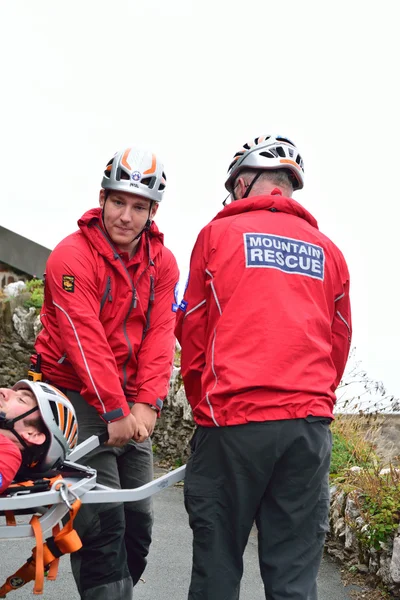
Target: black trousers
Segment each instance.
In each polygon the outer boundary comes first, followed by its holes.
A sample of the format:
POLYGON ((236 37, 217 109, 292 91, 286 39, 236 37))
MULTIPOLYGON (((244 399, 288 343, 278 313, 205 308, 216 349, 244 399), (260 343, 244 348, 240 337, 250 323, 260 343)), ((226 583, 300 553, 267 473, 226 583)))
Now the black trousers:
MULTIPOLYGON (((153 514, 151 497, 136 502, 84 505, 80 508, 75 521, 75 526, 83 544, 82 549, 70 555, 72 572, 82 600, 130 600, 133 595, 133 587, 139 580, 145 568, 150 545, 153 520, 153 514)), ((139 444, 131 440, 124 448, 99 447, 81 459, 79 463, 88 465, 96 469, 98 483, 117 489, 135 488, 153 480, 153 460, 151 439, 139 444)), ((105 430, 106 426, 94 409, 78 393, 68 391, 68 395, 76 411, 79 427, 79 442, 105 430)))
POLYGON ((259 563, 267 600, 317 600, 316 582, 329 520, 329 472, 332 443, 329 420, 310 417, 306 419, 274 421, 219 428, 198 427, 192 439, 192 454, 187 465, 185 481, 185 504, 193 534, 193 563, 188 600, 238 600, 240 591, 240 583, 243 571, 243 555, 252 526, 256 523, 258 531, 259 563))

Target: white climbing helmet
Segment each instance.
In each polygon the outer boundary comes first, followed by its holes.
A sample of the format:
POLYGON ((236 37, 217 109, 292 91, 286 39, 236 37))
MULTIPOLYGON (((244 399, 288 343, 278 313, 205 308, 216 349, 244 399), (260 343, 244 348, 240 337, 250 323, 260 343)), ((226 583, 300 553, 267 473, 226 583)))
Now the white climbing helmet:
POLYGON ((112 190, 131 193, 141 196, 149 200, 159 203, 161 202, 166 185, 166 178, 162 163, 158 161, 155 155, 147 151, 132 147, 116 153, 112 159, 108 162, 105 169, 101 187, 106 190, 112 190))
POLYGON ((268 135, 255 138, 252 142, 244 144, 242 148, 236 153, 228 169, 228 177, 225 183, 226 188, 231 194, 233 191, 233 185, 240 172, 246 169, 263 170, 267 170, 286 169, 290 175, 294 191, 303 188, 304 182, 304 166, 302 158, 295 145, 287 138, 279 136, 273 136, 268 135))

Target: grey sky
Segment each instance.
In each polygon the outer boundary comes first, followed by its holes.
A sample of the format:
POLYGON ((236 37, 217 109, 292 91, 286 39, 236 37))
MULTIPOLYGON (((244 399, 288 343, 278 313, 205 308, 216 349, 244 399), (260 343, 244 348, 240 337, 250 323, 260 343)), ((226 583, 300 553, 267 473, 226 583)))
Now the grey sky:
POLYGON ((382 379, 390 392, 400 396, 400 329, 397 220, 399 195, 396 177, 400 143, 399 96, 397 80, 399 49, 395 0, 378 2, 353 0, 331 3, 288 0, 281 2, 260 1, 124 0, 72 0, 63 3, 46 0, 1 0, 0 5, 0 46, 2 59, 0 163, 2 167, 2 196, 0 224, 51 248, 76 227, 76 221, 86 209, 96 205, 103 166, 118 148, 138 144, 153 150, 163 160, 168 178, 167 193, 156 219, 176 257, 185 280, 192 246, 200 229, 218 211, 225 196, 224 179, 230 159, 246 140, 268 133, 287 135, 297 144, 305 161, 305 189, 295 196, 317 219, 322 231, 331 237, 344 253, 351 271, 354 337, 358 357, 373 378, 382 379))

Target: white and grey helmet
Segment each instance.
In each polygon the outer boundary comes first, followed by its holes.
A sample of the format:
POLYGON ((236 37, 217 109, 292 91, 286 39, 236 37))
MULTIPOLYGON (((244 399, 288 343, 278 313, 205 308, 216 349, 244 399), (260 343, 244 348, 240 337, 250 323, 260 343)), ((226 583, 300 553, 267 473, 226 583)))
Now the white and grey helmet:
POLYGON ((37 401, 39 411, 47 431, 46 437, 46 441, 42 448, 38 447, 39 454, 36 461, 35 469, 44 472, 55 468, 64 462, 71 450, 76 446, 78 439, 78 425, 75 411, 69 399, 61 392, 50 384, 23 379, 17 382, 12 389, 16 391, 20 389, 27 389, 31 390, 37 401))
POLYGON ((256 138, 251 142, 244 144, 242 148, 236 153, 228 169, 228 177, 225 183, 226 189, 232 194, 234 183, 240 172, 246 169, 253 169, 258 171, 267 170, 285 169, 289 172, 292 184, 294 190, 302 189, 304 184, 304 165, 301 155, 292 141, 284 137, 267 135, 256 138))
POLYGON ((131 193, 138 195, 155 202, 160 203, 162 199, 166 185, 166 178, 163 166, 161 162, 157 160, 156 156, 150 152, 137 148, 132 147, 116 153, 112 159, 108 162, 105 169, 101 187, 106 190, 112 190, 131 193))

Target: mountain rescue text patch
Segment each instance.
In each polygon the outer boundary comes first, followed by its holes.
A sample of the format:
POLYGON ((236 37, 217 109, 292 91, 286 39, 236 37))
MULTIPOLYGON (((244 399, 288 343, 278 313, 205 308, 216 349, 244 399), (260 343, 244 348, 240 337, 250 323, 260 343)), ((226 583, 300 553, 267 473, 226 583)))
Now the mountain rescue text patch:
POLYGON ((67 275, 63 275, 62 278, 62 286, 65 291, 72 293, 74 292, 75 281, 75 277, 73 276, 67 275))
POLYGON ((244 233, 244 247, 245 251, 246 267, 251 268, 253 267, 274 268, 286 273, 302 275, 321 280, 324 280, 324 265, 325 261, 324 252, 322 248, 316 245, 300 240, 268 234, 252 233, 244 233))

